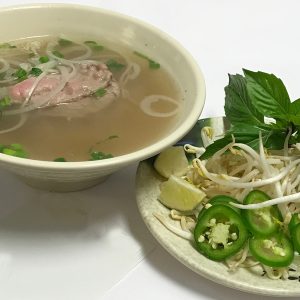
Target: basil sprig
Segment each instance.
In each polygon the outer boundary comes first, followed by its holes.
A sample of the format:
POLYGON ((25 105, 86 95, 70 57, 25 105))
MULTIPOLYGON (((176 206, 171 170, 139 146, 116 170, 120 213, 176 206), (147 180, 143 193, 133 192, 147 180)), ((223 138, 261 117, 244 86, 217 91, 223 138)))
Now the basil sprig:
POLYGON ((224 137, 216 141, 207 147, 205 152, 200 159, 208 159, 209 157, 232 141, 232 136, 234 136, 236 142, 247 144, 257 151, 259 144, 259 131, 261 134, 263 143, 265 148, 272 150, 276 150, 283 149, 286 136, 290 129, 292 134, 289 140, 289 145, 300 142, 300 98, 292 102, 291 101, 286 88, 282 80, 274 75, 259 71, 255 72, 249 70, 243 69, 244 76, 239 74, 233 75, 229 75, 229 82, 225 89, 225 115, 231 124, 231 128, 226 132, 224 137))

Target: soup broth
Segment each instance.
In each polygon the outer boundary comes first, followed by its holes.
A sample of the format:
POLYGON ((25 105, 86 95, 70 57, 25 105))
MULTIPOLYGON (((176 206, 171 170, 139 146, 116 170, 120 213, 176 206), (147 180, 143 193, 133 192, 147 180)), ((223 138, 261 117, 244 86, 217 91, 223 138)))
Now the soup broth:
POLYGON ((101 44, 101 41, 78 41, 53 37, 43 37, 12 42, 0 45, 0 108, 2 112, 0 122, 0 149, 2 153, 41 160, 76 161, 93 160, 114 157, 135 151, 158 141, 178 119, 182 102, 180 90, 170 75, 155 61, 141 53, 122 47, 118 51, 112 50, 113 46, 101 44))

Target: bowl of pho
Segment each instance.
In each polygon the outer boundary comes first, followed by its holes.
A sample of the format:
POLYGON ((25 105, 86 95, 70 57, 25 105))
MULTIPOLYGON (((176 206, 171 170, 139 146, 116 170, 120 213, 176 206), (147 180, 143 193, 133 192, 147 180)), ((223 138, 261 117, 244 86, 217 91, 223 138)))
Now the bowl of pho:
POLYGON ((184 48, 168 35, 153 27, 133 18, 93 7, 63 4, 36 4, 27 6, 8 7, 0 10, 0 26, 7 29, 1 34, 0 50, 0 166, 17 175, 21 180, 34 187, 54 191, 74 191, 90 187, 102 181, 110 174, 127 165, 155 155, 182 138, 193 126, 200 116, 205 100, 205 85, 203 76, 194 60, 184 48), (15 26, 15 19, 23 26, 15 26))

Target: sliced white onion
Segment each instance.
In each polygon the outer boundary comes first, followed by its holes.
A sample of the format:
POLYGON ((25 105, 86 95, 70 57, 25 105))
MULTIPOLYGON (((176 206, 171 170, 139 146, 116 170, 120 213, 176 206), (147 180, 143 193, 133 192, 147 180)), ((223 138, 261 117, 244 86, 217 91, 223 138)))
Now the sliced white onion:
POLYGON ((169 117, 175 115, 179 112, 180 107, 180 103, 172 98, 164 95, 151 95, 146 97, 141 101, 140 106, 143 112, 151 116, 156 117, 169 117), (158 112, 153 110, 152 108, 152 104, 159 101, 165 101, 173 104, 177 107, 175 109, 169 112, 158 112))
POLYGON ((51 60, 45 63, 37 64, 36 67, 37 68, 41 69, 43 71, 49 70, 55 68, 57 65, 57 61, 53 60, 51 60))

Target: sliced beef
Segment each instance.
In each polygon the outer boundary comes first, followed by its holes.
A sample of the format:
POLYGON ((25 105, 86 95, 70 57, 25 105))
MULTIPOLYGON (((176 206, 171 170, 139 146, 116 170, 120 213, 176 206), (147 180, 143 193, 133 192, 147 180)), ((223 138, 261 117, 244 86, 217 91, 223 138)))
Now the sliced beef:
MULTIPOLYGON (((113 78, 112 74, 105 64, 81 64, 76 65, 77 71, 76 75, 68 81, 60 92, 41 107, 49 107, 72 102, 77 102, 82 99, 93 94, 97 90, 101 88, 105 89, 106 93, 102 98, 116 98, 120 92, 119 86, 113 78)), ((42 78, 35 89, 30 99, 30 103, 34 103, 35 100, 39 99, 43 96, 47 97, 47 94, 58 86, 62 80, 62 75, 58 74, 50 74, 42 78)), ((9 94, 14 104, 25 102, 24 101, 29 94, 32 87, 37 77, 32 77, 14 85, 9 88, 9 94)))

